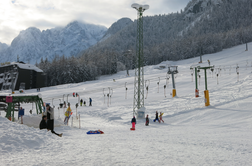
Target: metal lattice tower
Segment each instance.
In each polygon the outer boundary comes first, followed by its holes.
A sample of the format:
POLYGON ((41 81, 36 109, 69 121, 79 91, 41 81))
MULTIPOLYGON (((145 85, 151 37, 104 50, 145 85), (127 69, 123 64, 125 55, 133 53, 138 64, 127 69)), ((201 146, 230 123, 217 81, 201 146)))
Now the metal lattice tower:
POLYGON ((149 5, 140 5, 135 3, 131 5, 131 7, 137 10, 137 34, 136 49, 135 68, 135 73, 134 90, 134 94, 133 111, 133 115, 137 114, 136 113, 136 110, 141 108, 144 107, 144 72, 143 68, 144 64, 143 47, 143 12, 148 9, 149 9, 149 5))

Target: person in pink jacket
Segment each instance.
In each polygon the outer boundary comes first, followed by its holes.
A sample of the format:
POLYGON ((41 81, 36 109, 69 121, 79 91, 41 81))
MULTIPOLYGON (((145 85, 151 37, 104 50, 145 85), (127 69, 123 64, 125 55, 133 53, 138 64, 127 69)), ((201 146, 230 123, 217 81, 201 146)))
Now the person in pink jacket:
POLYGON ((131 121, 132 125, 132 129, 135 129, 136 120, 135 116, 134 116, 131 121))

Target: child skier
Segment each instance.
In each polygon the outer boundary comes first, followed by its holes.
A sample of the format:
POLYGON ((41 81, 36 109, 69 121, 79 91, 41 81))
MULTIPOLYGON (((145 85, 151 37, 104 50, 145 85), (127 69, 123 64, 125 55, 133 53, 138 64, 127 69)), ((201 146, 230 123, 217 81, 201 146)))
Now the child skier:
POLYGON ((146 118, 146 122, 145 125, 148 126, 149 124, 149 119, 147 114, 146 118))
POLYGON ((160 118, 159 124, 162 120, 163 124, 164 122, 162 119, 163 113, 161 111, 159 116, 160 118))
POLYGON ((68 123, 68 121, 71 115, 72 111, 70 107, 70 103, 68 103, 68 107, 65 113, 65 115, 64 124, 67 125, 68 123))

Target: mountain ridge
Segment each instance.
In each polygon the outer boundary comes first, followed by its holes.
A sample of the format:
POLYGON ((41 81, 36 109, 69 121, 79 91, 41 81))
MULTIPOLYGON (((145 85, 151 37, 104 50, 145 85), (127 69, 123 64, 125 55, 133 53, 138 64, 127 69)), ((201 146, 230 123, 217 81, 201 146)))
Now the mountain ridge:
POLYGON ((108 28, 100 25, 96 25, 85 23, 81 23, 77 21, 73 21, 68 24, 64 27, 57 28, 59 27, 40 31, 37 27, 30 27, 25 30, 21 31, 18 36, 13 39, 10 46, 9 46, 4 43, 0 43, 0 54, 4 56, 2 56, 1 62, 11 61, 15 61, 16 57, 19 56, 20 60, 34 64, 42 58, 52 60, 55 55, 70 57, 71 56, 76 56, 79 52, 88 48, 92 45, 96 44, 104 35, 108 28))

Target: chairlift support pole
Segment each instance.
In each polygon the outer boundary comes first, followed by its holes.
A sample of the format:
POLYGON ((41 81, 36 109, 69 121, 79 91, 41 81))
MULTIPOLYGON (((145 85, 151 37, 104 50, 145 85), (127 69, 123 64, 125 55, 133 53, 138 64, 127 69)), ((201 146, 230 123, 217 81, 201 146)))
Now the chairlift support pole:
POLYGON ((104 92, 105 88, 103 88, 104 99, 104 103, 105 105, 105 100, 106 96, 104 92))
POLYGON ((212 68, 213 68, 213 66, 210 66, 206 67, 200 67, 197 69, 203 69, 205 74, 205 89, 204 93, 205 99, 205 106, 209 106, 210 105, 209 92, 207 88, 207 71, 205 70, 212 68))
POLYGON ((195 92, 195 97, 199 97, 199 93, 198 84, 197 76, 198 78, 197 74, 198 76, 198 67, 200 66, 196 67, 195 68, 195 83, 196 87, 195 92))
POLYGON ((110 106, 111 104, 111 98, 113 94, 113 89, 111 87, 111 91, 112 93, 110 95, 110 106))
POLYGON ((110 91, 110 87, 108 87, 109 91, 109 93, 107 95, 108 98, 107 105, 109 108, 109 103, 110 91))
POLYGON ((63 116, 65 112, 65 103, 64 98, 65 94, 63 94, 63 116))
POLYGON ((68 102, 68 98, 69 94, 67 94, 67 104, 68 102))
POLYGON ((168 74, 171 74, 172 76, 173 89, 172 93, 172 97, 175 97, 176 95, 175 81, 174 74, 177 74, 178 72, 177 67, 179 66, 172 66, 168 67, 168 74))

